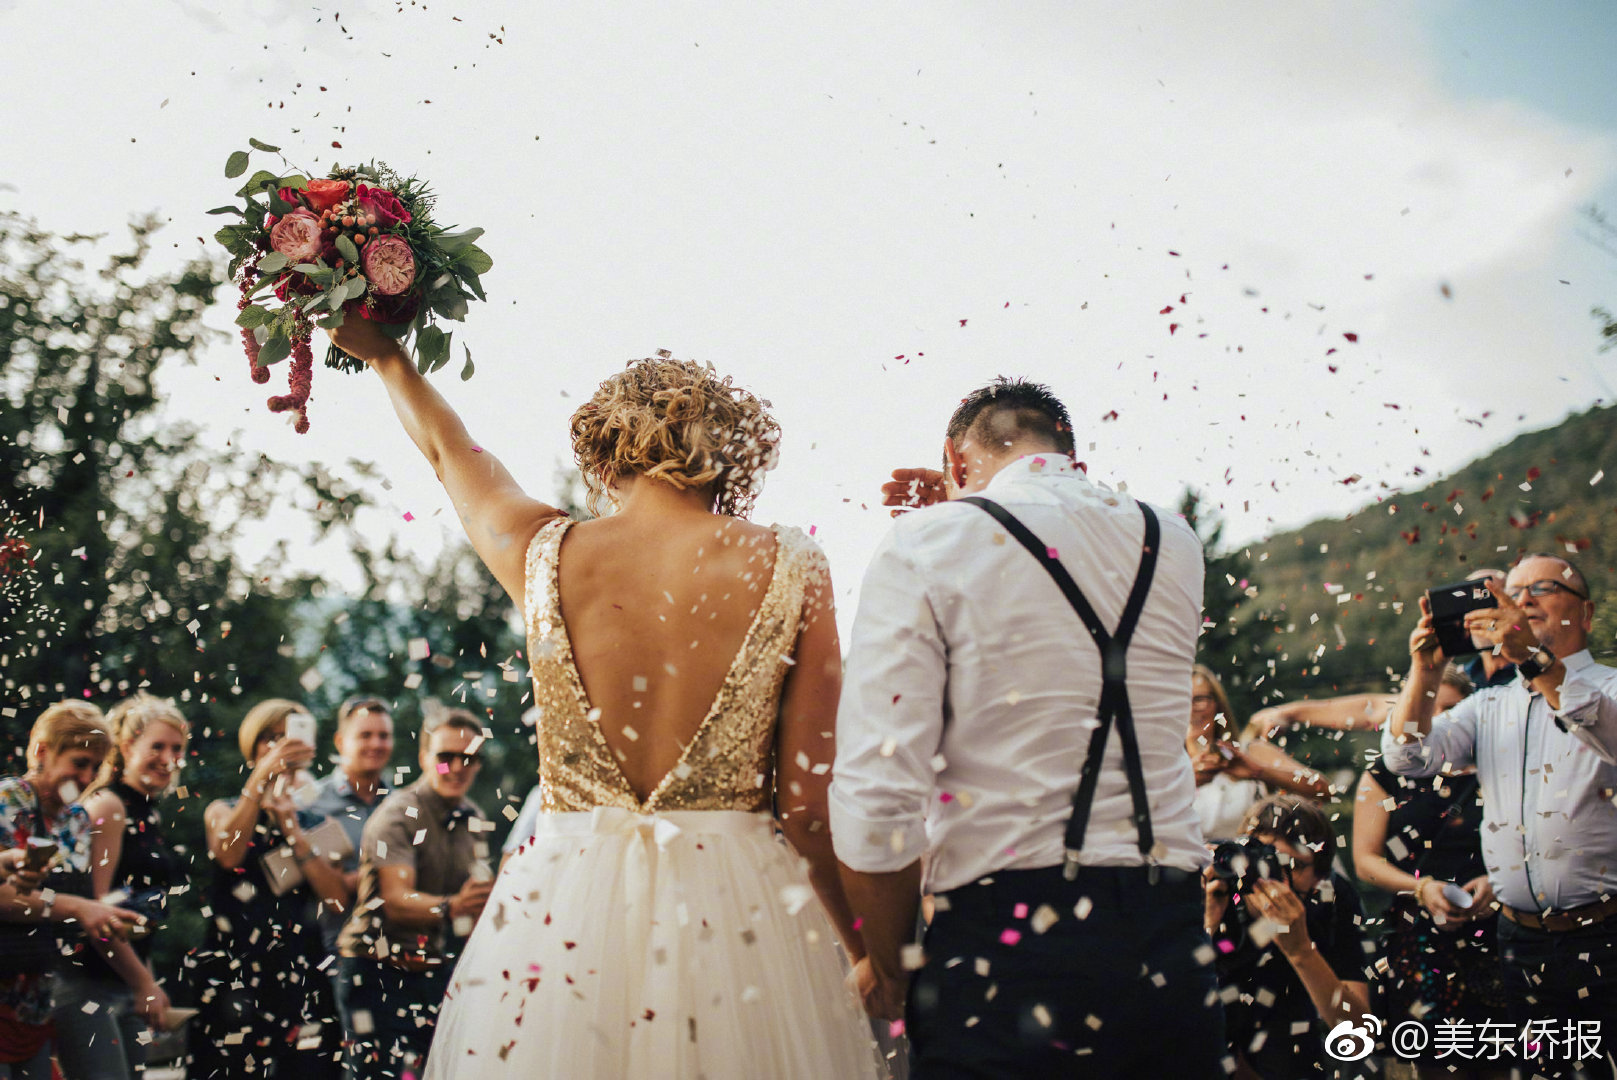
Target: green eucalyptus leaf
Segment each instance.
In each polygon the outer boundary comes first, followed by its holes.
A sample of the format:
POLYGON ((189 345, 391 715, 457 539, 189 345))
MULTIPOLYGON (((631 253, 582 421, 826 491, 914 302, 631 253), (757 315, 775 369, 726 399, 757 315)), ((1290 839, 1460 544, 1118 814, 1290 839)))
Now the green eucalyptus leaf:
POLYGON ((246 151, 236 151, 230 154, 225 167, 225 178, 236 178, 245 172, 248 164, 249 156, 246 151))
POLYGON ((417 334, 416 345, 418 364, 423 374, 435 369, 446 361, 448 353, 448 336, 437 326, 430 325, 422 328, 417 334))
POLYGON ((444 318, 453 321, 464 321, 468 310, 466 301, 457 293, 441 292, 433 296, 430 306, 435 313, 444 318))
POLYGON ((249 305, 242 309, 235 320, 237 326, 250 329, 260 326, 269 318, 270 314, 268 310, 258 305, 249 305))
POLYGON ((344 314, 340 309, 318 320, 317 325, 319 328, 329 330, 339 328, 343 325, 345 318, 344 314))
POLYGON ((473 245, 476 240, 483 235, 485 230, 479 227, 475 227, 459 233, 442 233, 432 241, 446 256, 454 256, 473 245))
POLYGON ((493 260, 488 254, 474 245, 467 248, 455 261, 456 268, 464 268, 478 275, 488 272, 493 266, 493 260))
POLYGON ((283 199, 272 191, 268 200, 270 212, 278 216, 284 216, 297 209, 297 205, 283 199))
POLYGON ((408 335, 412 327, 412 323, 377 323, 376 326, 387 336, 395 340, 401 340, 408 335))
POLYGON ((278 186, 300 191, 307 187, 308 180, 305 176, 295 174, 280 178, 278 186))
POLYGON ((262 346, 268 339, 270 335, 270 325, 266 323, 253 329, 253 333, 256 343, 262 346))
POLYGON ((345 283, 346 299, 356 299, 364 295, 368 284, 365 278, 360 275, 356 275, 345 283))
POLYGON ((444 334, 441 350, 437 360, 432 366, 431 370, 435 371, 446 365, 451 356, 453 331, 444 334))
POLYGON ((329 294, 325 292, 321 292, 313 297, 302 305, 302 311, 306 314, 312 312, 316 307, 329 302, 329 294))
POLYGON ((461 381, 467 381, 475 374, 475 367, 468 347, 463 344, 463 350, 465 354, 465 363, 460 375, 461 381))
POLYGON ((264 256, 259 262, 258 267, 259 271, 266 274, 275 273, 285 269, 289 261, 288 257, 280 252, 272 251, 264 256))
POLYGON ((487 298, 482 286, 479 275, 463 267, 457 267, 457 271, 463 282, 468 287, 478 300, 486 302, 487 298))
POLYGON ((239 196, 250 196, 264 190, 268 187, 272 190, 279 180, 275 173, 265 170, 257 170, 236 193, 239 196))
POLYGON ((265 152, 276 153, 280 151, 279 147, 267 144, 251 137, 248 140, 250 146, 254 148, 265 152))
POLYGON ((214 238, 233 255, 240 257, 250 257, 256 250, 248 238, 246 226, 224 226, 214 234, 214 238))
POLYGON ((344 259, 351 265, 357 264, 359 260, 359 254, 358 249, 351 239, 345 234, 339 234, 336 239, 335 246, 339 254, 344 259))
POLYGON ((227 205, 214 208, 205 213, 209 215, 220 215, 233 213, 239 215, 243 215, 243 210, 233 205, 227 205))
POLYGON ((269 339, 260 348, 258 360, 260 366, 268 366, 285 359, 290 355, 291 347, 290 339, 284 336, 277 336, 269 339))
POLYGON ((331 311, 340 311, 343 305, 348 298, 344 285, 338 285, 332 289, 327 296, 327 304, 331 311))

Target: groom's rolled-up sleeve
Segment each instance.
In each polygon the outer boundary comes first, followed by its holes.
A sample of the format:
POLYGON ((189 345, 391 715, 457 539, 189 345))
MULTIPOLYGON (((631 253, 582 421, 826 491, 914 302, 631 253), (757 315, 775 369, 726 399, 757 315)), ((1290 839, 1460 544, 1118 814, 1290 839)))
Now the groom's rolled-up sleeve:
POLYGON ((933 765, 944 732, 946 649, 921 571, 903 543, 903 519, 877 550, 864 579, 845 673, 837 723, 837 752, 829 799, 833 843, 838 860, 853 870, 869 873, 897 872, 918 860, 926 851, 925 814, 936 783, 933 765))

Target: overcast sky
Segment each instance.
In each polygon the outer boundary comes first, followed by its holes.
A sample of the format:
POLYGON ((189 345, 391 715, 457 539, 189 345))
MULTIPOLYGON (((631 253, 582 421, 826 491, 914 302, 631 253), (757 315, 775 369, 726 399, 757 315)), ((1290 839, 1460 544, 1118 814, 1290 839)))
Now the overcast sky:
MULTIPOLYGON (((169 218, 167 257, 190 256, 221 222, 202 213, 230 198, 221 163, 253 135, 313 169, 375 157, 433 181, 443 222, 486 227, 491 299, 455 331, 478 361, 471 382, 438 376, 475 434, 537 495, 550 496, 570 412, 603 376, 661 347, 726 369, 775 405, 787 439, 756 516, 813 528, 831 556, 845 610, 887 516, 869 504, 889 467, 937 461, 943 423, 958 397, 1000 372, 1047 380, 1070 404, 1091 473, 1163 505, 1192 484, 1222 503, 1240 540, 1355 508, 1380 492, 1456 466, 1528 427, 1544 426, 1614 393, 1617 357, 1600 357, 1591 306, 1617 304, 1617 261, 1580 238, 1579 208, 1595 200, 1617 211, 1617 17, 1608 3, 1115 3, 505 4, 104 3, 69 17, 60 6, 0 1, 7 122, 0 129, 0 201, 59 231, 114 231, 143 210, 169 218)), ((396 530, 425 558, 451 535, 446 501, 371 380, 316 368, 309 436, 268 413, 236 344, 223 339, 198 367, 167 372, 168 415, 279 457, 378 461, 392 486, 367 530, 396 530)), ((302 551, 308 564, 341 574, 342 552, 302 551)), ((235 305, 223 294, 211 322, 227 328, 235 305)))

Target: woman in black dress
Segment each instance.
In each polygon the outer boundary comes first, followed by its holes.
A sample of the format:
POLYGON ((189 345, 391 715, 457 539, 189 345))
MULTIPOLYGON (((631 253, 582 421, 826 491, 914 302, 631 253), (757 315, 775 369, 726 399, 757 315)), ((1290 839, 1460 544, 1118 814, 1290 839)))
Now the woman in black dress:
POLYGON ((296 807, 291 790, 298 772, 313 759, 314 747, 286 736, 288 716, 306 713, 298 703, 272 698, 255 706, 242 722, 237 739, 250 772, 240 796, 216 801, 205 810, 208 845, 217 870, 208 896, 209 936, 205 948, 192 958, 201 1012, 189 1076, 194 1080, 223 1080, 249 1075, 306 1080, 333 1080, 341 1074, 335 1055, 342 1039, 327 975, 318 969, 326 955, 316 918, 322 904, 342 905, 346 895, 339 867, 312 847, 307 833, 324 819, 296 807), (278 882, 288 863, 301 871, 301 882, 277 894, 271 876, 278 882))

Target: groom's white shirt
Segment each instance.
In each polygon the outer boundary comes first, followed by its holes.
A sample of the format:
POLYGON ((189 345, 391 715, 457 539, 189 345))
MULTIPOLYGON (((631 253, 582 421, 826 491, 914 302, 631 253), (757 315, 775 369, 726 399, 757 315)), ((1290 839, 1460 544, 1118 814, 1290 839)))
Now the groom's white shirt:
MULTIPOLYGON (((863 872, 892 872, 927 854, 926 890, 949 890, 999 870, 1042 868, 1063 862, 1063 840, 1102 685, 1097 648, 1056 585, 1030 553, 979 507, 953 501, 901 516, 879 548, 864 578, 841 695, 830 810, 835 850, 842 863, 863 872)), ((1181 516, 1156 508, 1162 535, 1154 580, 1128 653, 1128 686, 1160 863, 1194 871, 1208 862, 1194 806, 1194 775, 1184 744, 1191 708, 1191 670, 1200 626, 1204 568, 1201 544, 1181 516)), ((1052 454, 1023 457, 998 473, 982 494, 1006 507, 1055 552, 1109 630, 1115 628, 1138 570, 1145 522, 1135 502, 1093 483, 1066 457, 1052 454)), ((1081 861, 1087 865, 1124 866, 1142 863, 1116 728, 1110 733, 1081 861)))

